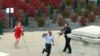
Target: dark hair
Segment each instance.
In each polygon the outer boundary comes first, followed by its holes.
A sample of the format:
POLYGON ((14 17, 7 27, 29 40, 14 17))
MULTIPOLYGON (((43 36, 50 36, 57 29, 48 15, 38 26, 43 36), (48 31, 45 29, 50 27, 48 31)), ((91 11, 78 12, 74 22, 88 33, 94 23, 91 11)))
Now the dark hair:
POLYGON ((68 21, 67 23, 64 24, 67 24, 69 27, 69 25, 68 21))

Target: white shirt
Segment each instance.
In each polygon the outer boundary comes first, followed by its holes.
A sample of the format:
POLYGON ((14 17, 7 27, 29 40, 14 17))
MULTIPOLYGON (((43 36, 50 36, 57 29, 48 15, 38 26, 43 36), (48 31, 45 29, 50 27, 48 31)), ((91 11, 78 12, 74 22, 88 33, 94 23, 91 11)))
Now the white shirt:
POLYGON ((45 43, 47 44, 51 44, 53 39, 53 36, 50 36, 48 33, 45 37, 44 35, 45 43))

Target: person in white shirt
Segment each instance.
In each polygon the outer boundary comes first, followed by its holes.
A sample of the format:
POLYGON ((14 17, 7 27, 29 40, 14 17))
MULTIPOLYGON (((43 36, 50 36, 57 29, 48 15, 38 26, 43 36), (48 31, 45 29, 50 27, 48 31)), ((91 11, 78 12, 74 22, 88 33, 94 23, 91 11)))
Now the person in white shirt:
POLYGON ((52 44, 52 42, 54 46, 54 40, 53 39, 52 32, 50 31, 47 32, 49 33, 44 33, 42 37, 45 39, 45 48, 43 49, 42 54, 45 52, 47 52, 47 56, 50 56, 52 44))

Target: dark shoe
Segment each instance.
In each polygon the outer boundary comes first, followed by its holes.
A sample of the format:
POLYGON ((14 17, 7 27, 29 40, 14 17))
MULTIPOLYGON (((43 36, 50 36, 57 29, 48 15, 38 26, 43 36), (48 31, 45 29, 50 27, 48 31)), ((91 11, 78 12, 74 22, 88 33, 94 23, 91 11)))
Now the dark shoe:
POLYGON ((73 52, 68 52, 70 54, 73 52))
POLYGON ((63 50, 63 52, 66 52, 66 50, 63 50))
POLYGON ((44 54, 45 50, 44 48, 42 51, 42 54, 44 54))

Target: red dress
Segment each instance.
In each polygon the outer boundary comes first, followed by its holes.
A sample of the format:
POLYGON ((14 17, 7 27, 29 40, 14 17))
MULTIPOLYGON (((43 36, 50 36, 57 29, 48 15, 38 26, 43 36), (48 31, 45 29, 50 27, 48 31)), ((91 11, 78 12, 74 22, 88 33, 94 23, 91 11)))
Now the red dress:
POLYGON ((15 37, 16 39, 20 39, 20 37, 22 33, 22 26, 16 26, 15 29, 15 37))

